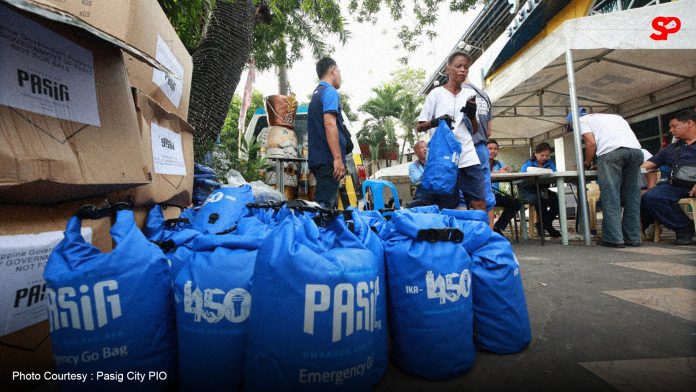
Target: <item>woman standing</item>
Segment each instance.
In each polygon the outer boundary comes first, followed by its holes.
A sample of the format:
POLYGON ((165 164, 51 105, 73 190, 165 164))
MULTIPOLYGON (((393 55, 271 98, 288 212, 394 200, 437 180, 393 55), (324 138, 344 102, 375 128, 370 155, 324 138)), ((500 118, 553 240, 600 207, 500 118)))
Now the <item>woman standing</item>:
MULTIPOLYGON (((557 238, 561 237, 561 233, 552 226, 552 222, 558 218, 559 211, 558 206, 558 197, 556 193, 549 190, 547 185, 540 189, 541 204, 542 212, 538 211, 536 193, 533 186, 528 185, 524 185, 520 187, 523 200, 527 203, 533 203, 538 215, 543 217, 544 228, 552 238, 557 238)), ((527 172, 529 168, 546 169, 556 172, 557 170, 554 162, 550 160, 551 148, 548 143, 543 142, 537 145, 531 158, 523 163, 520 172, 527 172)), ((539 222, 537 222, 537 231, 541 233, 541 227, 539 222)))

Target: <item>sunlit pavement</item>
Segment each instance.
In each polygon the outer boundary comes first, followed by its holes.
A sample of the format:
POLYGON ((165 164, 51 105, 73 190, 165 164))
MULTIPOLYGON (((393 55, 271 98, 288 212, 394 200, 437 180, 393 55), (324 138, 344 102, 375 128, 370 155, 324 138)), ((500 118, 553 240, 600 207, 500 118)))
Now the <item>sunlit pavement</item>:
POLYGON ((548 391, 696 391, 696 247, 675 247, 666 242, 654 243, 648 242, 639 248, 616 249, 597 246, 588 247, 575 243, 565 247, 554 241, 542 247, 537 240, 513 244, 521 266, 532 327, 533 341, 525 352, 513 355, 498 355, 478 353, 476 363, 470 372, 454 380, 443 382, 431 382, 408 376, 392 366, 376 391, 548 391))

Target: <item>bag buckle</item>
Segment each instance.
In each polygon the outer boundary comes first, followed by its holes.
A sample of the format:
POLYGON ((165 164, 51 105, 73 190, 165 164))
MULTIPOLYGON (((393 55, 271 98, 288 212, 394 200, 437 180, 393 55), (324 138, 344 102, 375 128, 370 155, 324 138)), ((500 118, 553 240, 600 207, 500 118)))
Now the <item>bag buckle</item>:
POLYGON ((444 228, 440 229, 425 229, 419 230, 416 239, 420 241, 435 242, 448 242, 459 243, 463 241, 464 235, 462 231, 456 228, 444 228))
POLYGON ((172 218, 174 219, 169 219, 164 221, 164 223, 165 227, 169 229, 173 229, 177 227, 181 223, 185 224, 189 224, 190 222, 191 221, 187 218, 172 218))

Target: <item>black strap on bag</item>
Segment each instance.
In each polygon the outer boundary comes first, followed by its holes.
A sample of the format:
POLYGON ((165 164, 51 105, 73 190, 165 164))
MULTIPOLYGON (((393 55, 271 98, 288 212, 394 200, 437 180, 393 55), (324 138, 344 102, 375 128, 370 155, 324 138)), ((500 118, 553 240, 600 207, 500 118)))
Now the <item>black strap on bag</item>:
POLYGON ((681 165, 678 163, 679 161, 682 146, 680 145, 675 148, 676 156, 675 162, 672 166, 670 177, 670 184, 674 186, 681 187, 685 187, 689 188, 694 186, 696 183, 696 165, 681 165))
POLYGON ((268 202, 260 203, 247 203, 247 208, 254 209, 272 209, 277 210, 281 208, 288 203, 284 201, 266 201, 268 202))
POLYGON ((117 211, 124 210, 133 210, 133 204, 132 199, 129 198, 124 201, 120 201, 110 205, 109 200, 105 200, 104 206, 100 208, 93 204, 82 205, 78 210, 75 214, 80 220, 96 220, 115 215, 117 211))
POLYGON ((454 228, 444 228, 440 229, 425 229, 419 230, 416 238, 418 241, 437 242, 446 242, 461 243, 464 238, 464 233, 460 229, 454 228))

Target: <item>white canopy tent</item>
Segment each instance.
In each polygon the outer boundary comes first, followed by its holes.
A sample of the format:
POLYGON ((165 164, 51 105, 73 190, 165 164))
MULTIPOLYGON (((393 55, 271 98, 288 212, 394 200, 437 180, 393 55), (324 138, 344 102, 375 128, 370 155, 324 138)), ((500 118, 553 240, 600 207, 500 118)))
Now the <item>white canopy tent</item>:
MULTIPOLYGON (((530 138, 565 125, 565 117, 569 111, 577 112, 578 105, 585 107, 591 112, 612 112, 621 114, 625 117, 696 95, 696 0, 683 0, 663 4, 569 20, 529 49, 496 75, 486 89, 493 103, 494 137, 530 138), (681 29, 664 40, 654 40, 649 37, 655 32, 652 26, 653 20, 659 16, 680 18, 681 29)), ((584 172, 580 169, 578 177, 586 244, 590 243, 584 172)), ((574 136, 577 167, 582 169, 581 139, 579 133, 575 131, 574 136)), ((578 129, 576 118, 573 129, 578 129)))

